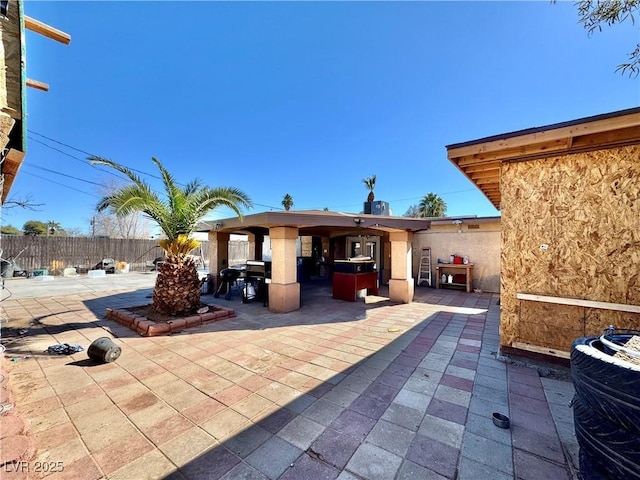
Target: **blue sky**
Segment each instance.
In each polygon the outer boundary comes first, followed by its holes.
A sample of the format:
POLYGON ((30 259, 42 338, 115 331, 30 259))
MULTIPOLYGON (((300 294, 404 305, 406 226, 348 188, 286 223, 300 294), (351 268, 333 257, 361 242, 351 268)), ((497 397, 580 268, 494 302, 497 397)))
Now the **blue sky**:
MULTIPOLYGON (((89 221, 99 197, 98 185, 113 175, 86 163, 86 152, 106 157, 149 174, 158 174, 150 157, 158 157, 181 183, 197 178, 212 186, 232 186, 244 190, 256 205, 248 214, 279 208, 286 192, 294 198, 294 209, 324 209, 360 213, 368 193, 361 179, 377 174, 376 199, 388 202, 395 215, 400 215, 431 191, 446 201, 449 215, 499 215, 492 205, 446 158, 446 145, 493 135, 640 106, 640 81, 614 72, 638 42, 638 26, 623 24, 589 35, 579 23, 573 2, 149 2, 39 2, 26 0, 24 13, 72 35, 68 47, 27 31, 27 77, 51 84, 49 93, 28 88, 28 153, 10 195, 30 195, 40 210, 4 209, 2 223, 20 227, 28 220, 55 221, 66 227, 90 232, 89 221)), ((210 218, 230 217, 229 211, 218 210, 210 218)), ((150 176, 146 180, 160 188, 159 182, 150 176)))

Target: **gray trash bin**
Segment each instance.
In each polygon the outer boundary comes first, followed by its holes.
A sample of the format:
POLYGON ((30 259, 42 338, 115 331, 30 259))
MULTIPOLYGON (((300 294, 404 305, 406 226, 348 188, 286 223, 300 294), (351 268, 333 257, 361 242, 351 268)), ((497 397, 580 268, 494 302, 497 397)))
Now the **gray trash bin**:
POLYGON ((14 268, 15 264, 11 261, 8 261, 4 259, 0 259, 0 275, 4 278, 12 278, 14 274, 14 268))

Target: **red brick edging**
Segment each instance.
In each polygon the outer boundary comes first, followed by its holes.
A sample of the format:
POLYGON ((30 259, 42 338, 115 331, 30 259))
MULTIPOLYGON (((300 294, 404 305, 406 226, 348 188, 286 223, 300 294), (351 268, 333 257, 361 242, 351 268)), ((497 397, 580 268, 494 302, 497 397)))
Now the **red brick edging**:
POLYGON ((187 328, 227 318, 232 318, 236 316, 234 309, 218 306, 208 305, 210 310, 206 313, 196 314, 186 317, 177 318, 164 323, 157 323, 150 320, 146 317, 135 314, 128 310, 124 309, 116 309, 106 308, 106 317, 128 327, 144 336, 155 336, 173 333, 187 328))

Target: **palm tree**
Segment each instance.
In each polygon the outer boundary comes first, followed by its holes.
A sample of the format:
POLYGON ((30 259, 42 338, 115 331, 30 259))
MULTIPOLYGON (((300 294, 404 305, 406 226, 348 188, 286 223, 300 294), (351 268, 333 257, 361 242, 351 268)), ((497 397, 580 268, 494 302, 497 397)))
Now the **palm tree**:
POLYGON ((282 202, 281 202, 286 211, 289 211, 290 209, 294 204, 293 198, 290 194, 286 194, 283 198, 282 202))
POLYGON ((418 206, 419 218, 434 217, 441 217, 445 215, 447 207, 446 203, 437 195, 433 193, 429 193, 422 198, 418 206))
POLYGON ((179 186, 157 158, 152 158, 160 172, 164 186, 164 198, 160 197, 150 186, 130 169, 113 161, 92 155, 89 162, 111 167, 128 177, 132 183, 121 187, 101 199, 96 207, 98 212, 108 210, 118 216, 125 216, 135 212, 142 212, 157 223, 166 237, 158 243, 165 250, 167 259, 161 264, 153 293, 153 307, 155 311, 175 315, 193 312, 199 305, 201 292, 196 263, 187 255, 201 243, 190 237, 200 220, 215 208, 222 206, 230 208, 241 218, 241 207, 250 208, 252 204, 248 196, 241 190, 229 187, 212 188, 204 185, 198 180, 193 180, 183 187, 179 186))
POLYGON ((368 197, 367 198, 367 202, 369 203, 373 202, 375 197, 374 195, 374 191, 376 180, 376 175, 372 175, 371 177, 365 178, 362 180, 365 186, 369 191, 368 197))
POLYGON ((47 236, 51 235, 51 236, 55 235, 56 231, 57 231, 61 230, 61 226, 60 223, 53 221, 49 221, 46 223, 47 231, 47 236))

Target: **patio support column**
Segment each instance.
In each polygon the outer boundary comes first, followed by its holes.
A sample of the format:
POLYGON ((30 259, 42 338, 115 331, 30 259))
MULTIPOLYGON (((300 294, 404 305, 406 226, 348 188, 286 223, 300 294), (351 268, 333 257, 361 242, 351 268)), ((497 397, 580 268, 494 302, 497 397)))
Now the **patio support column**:
POLYGON ((215 281, 215 289, 217 289, 220 269, 221 270, 228 267, 228 255, 230 234, 214 231, 213 230, 208 232, 209 248, 209 272, 215 281))
POLYGON ((262 256, 264 240, 264 235, 260 234, 247 234, 248 246, 248 256, 247 260, 262 260, 262 256))
POLYGON ((296 244, 299 232, 297 227, 276 227, 270 229, 269 235, 271 240, 272 262, 272 276, 269 288, 269 310, 274 313, 286 313, 300 309, 300 285, 297 281, 297 253, 296 244))
POLYGON ((403 303, 411 303, 414 295, 414 281, 412 277, 412 243, 413 233, 404 231, 390 233, 391 251, 391 278, 389 281, 389 297, 391 301, 403 303))

